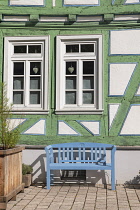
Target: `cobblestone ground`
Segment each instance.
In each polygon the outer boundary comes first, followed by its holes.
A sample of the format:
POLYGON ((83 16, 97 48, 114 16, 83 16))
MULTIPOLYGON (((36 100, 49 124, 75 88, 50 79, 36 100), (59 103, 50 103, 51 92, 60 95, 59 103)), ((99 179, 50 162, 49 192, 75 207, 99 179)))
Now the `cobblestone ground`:
POLYGON ((24 193, 18 193, 16 201, 9 201, 7 206, 7 210, 51 210, 94 210, 98 209, 105 210, 140 210, 140 186, 133 186, 129 187, 119 186, 116 187, 116 191, 112 191, 110 185, 106 189, 101 185, 95 187, 91 185, 72 185, 68 186, 52 186, 50 190, 45 189, 45 187, 39 186, 32 186, 25 189, 24 193))

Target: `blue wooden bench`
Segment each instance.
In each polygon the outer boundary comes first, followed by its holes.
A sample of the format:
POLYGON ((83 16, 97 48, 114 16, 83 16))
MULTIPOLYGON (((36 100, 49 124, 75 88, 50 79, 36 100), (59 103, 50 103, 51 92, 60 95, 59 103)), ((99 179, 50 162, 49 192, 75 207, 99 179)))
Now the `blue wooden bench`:
POLYGON ((67 143, 50 145, 45 147, 46 154, 47 158, 46 165, 47 163, 47 175, 46 177, 47 189, 50 189, 50 171, 53 170, 111 170, 111 184, 112 190, 115 190, 115 154, 116 148, 114 145, 98 143, 77 142, 75 143, 67 143), (109 164, 106 160, 106 150, 110 150, 111 155, 110 156, 110 161, 109 164))

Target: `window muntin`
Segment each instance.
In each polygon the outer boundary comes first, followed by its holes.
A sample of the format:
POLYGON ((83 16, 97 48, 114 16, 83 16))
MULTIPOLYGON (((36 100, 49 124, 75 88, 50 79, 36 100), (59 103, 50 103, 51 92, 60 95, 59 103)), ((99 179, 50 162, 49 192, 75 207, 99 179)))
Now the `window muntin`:
POLYGON ((37 105, 35 106, 41 107, 41 98, 43 94, 43 88, 40 86, 43 82, 43 78, 42 63, 44 58, 43 57, 43 52, 41 55, 41 46, 39 43, 38 45, 35 43, 31 45, 32 44, 26 44, 26 46, 24 42, 24 45, 18 44, 14 45, 14 42, 12 46, 14 49, 14 53, 12 57, 11 58, 13 62, 13 98, 12 100, 14 105, 20 106, 20 104, 24 106, 28 107, 32 105, 37 105), (19 56, 21 61, 22 59, 23 61, 18 62, 15 60, 19 60, 19 56), (36 54, 36 56, 34 59, 34 54, 36 54), (24 58, 22 55, 24 52, 24 58), (35 60, 38 58, 38 61, 35 60))
POLYGON ((65 104, 76 104, 80 106, 81 106, 84 104, 94 104, 94 88, 95 90, 94 83, 94 70, 95 62, 91 60, 90 61, 82 60, 79 59, 78 61, 66 61, 66 71, 65 82, 66 86, 65 93, 65 97, 66 99, 65 104), (81 86, 81 81, 82 83, 82 89, 81 86))
POLYGON ((87 43, 79 44, 81 43, 77 44, 72 43, 74 44, 68 44, 70 43, 66 44, 66 53, 80 53, 84 52, 82 53, 87 52, 94 52, 95 44, 96 43, 87 43))
MULTIPOLYGON (((30 38, 24 37, 5 37, 5 43, 7 50, 10 49, 8 52, 8 62, 5 56, 5 66, 8 65, 8 71, 4 73, 4 80, 7 84, 7 94, 10 103, 13 103, 13 109, 19 111, 19 110, 36 111, 41 111, 48 110, 48 52, 49 48, 48 41, 48 37, 35 38, 35 37, 30 38)), ((5 53, 6 56, 6 50, 5 53)))
POLYGON ((85 112, 102 110, 102 35, 84 35, 78 36, 57 36, 57 67, 56 71, 57 81, 57 88, 56 92, 57 96, 56 107, 56 113, 62 113, 68 111, 68 112, 73 111, 81 111, 85 112), (101 49, 101 52, 98 50, 101 49))

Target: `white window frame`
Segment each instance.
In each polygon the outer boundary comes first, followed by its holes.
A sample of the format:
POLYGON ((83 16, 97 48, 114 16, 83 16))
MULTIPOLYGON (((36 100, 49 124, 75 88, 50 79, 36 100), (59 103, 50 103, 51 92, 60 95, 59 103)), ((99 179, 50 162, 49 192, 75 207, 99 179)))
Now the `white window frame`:
MULTIPOLYGON (((75 35, 71 36, 67 35, 69 36, 57 36, 57 40, 56 69, 56 108, 55 113, 58 114, 102 114, 103 110, 103 95, 102 84, 103 80, 102 69, 102 35, 75 35), (65 46, 68 43, 72 43, 74 42, 88 42, 97 42, 97 56, 98 68, 97 73, 98 71, 97 82, 97 91, 96 89, 97 100, 96 105, 90 104, 85 104, 81 106, 73 104, 71 106, 70 104, 66 105, 64 101, 65 101, 65 96, 64 92, 65 88, 65 79, 64 75, 65 73, 64 60, 66 59, 65 46)), ((88 59, 88 54, 89 53, 85 53, 85 55, 83 53, 84 60, 88 59)), ((90 55, 89 59, 91 59, 90 55)), ((94 55, 93 58, 94 60, 94 55)))
MULTIPOLYGON (((49 112, 49 103, 48 103, 48 98, 49 98, 49 88, 48 88, 49 82, 49 36, 45 36, 45 37, 5 37, 5 39, 4 39, 4 75, 3 75, 3 80, 6 83, 7 97, 9 99, 9 104, 13 104, 13 113, 28 114, 47 114, 49 112), (43 63, 42 75, 42 82, 43 82, 43 84, 41 84, 42 95, 41 95, 41 104, 29 104, 28 102, 27 104, 13 104, 13 62, 24 62, 24 59, 27 61, 27 66, 29 67, 29 63, 30 61, 35 61, 38 62, 38 61, 43 63), (24 54, 14 54, 14 46, 23 44, 24 45, 32 43, 31 44, 41 44, 43 47, 41 54, 39 56, 35 54, 34 56, 33 56, 33 54, 31 56, 28 53, 29 59, 27 58, 27 54, 25 55, 24 54)), ((26 88, 29 88, 29 81, 26 87, 26 88)), ((26 97, 29 97, 29 95, 27 94, 26 97)))

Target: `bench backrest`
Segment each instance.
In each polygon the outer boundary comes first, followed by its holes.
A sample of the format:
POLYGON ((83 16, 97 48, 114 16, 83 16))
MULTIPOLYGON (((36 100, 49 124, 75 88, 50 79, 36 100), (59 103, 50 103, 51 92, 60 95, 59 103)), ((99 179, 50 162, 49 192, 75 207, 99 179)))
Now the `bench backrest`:
POLYGON ((47 161, 54 163, 56 158, 58 159, 57 163, 73 163, 77 162, 84 163, 104 163, 105 165, 106 161, 106 151, 107 149, 111 149, 111 156, 114 156, 115 149, 116 149, 114 145, 98 143, 97 143, 77 142, 75 143, 70 143, 58 144, 50 145, 45 148, 47 155, 47 161))

